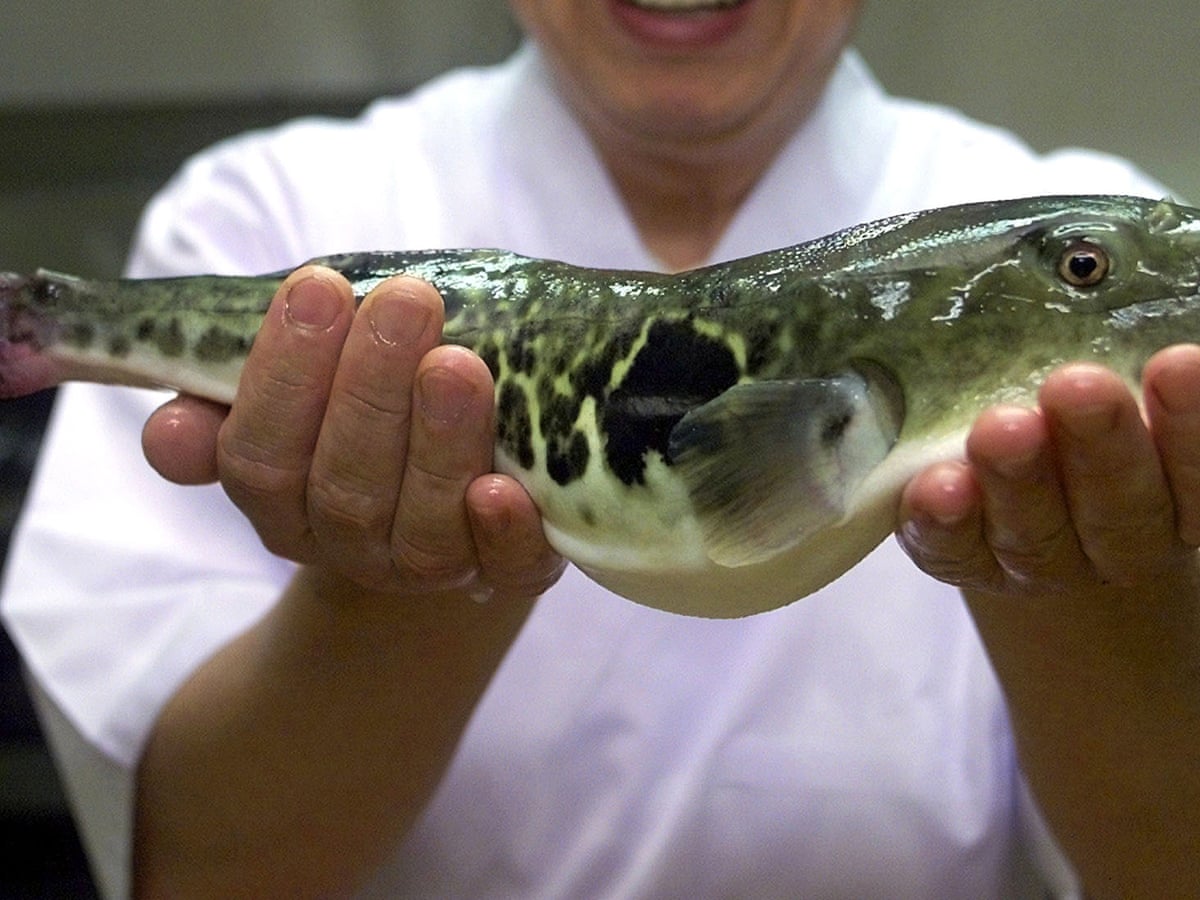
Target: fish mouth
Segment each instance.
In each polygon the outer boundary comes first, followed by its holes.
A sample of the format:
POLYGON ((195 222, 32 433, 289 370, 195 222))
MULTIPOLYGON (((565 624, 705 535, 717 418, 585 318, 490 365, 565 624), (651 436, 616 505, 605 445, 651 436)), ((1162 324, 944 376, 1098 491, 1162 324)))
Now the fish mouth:
POLYGON ((53 344, 58 338, 61 330, 54 317, 36 307, 34 295, 43 280, 0 271, 0 349, 10 356, 20 347, 22 353, 37 353, 53 344))
POLYGON ((61 330, 54 319, 30 305, 31 293, 36 290, 39 279, 0 271, 0 399, 23 396, 52 386, 61 380, 62 367, 51 352, 44 352, 56 343, 61 330))
POLYGON ((29 344, 35 350, 41 346, 41 333, 44 329, 44 320, 30 311, 25 297, 31 284, 30 278, 13 273, 0 273, 0 346, 6 345, 29 344))

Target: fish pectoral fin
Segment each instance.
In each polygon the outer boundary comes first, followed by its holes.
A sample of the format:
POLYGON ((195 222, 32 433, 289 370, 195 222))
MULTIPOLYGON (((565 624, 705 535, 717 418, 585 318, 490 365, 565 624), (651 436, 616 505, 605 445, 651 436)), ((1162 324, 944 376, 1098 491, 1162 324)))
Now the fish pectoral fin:
POLYGON ((709 557, 720 566, 737 567, 761 562, 805 540, 808 536, 843 519, 852 492, 887 455, 896 440, 903 417, 890 382, 885 386, 854 371, 823 378, 738 384, 686 414, 670 433, 668 457, 687 487, 703 533, 709 557))

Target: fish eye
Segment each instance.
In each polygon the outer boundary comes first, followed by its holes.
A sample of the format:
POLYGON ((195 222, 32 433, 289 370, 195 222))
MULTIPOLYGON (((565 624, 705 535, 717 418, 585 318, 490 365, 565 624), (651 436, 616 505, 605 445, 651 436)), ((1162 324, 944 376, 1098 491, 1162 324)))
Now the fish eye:
POLYGON ((1110 269, 1110 259, 1108 254, 1102 247, 1085 240, 1078 240, 1068 245, 1060 257, 1058 267, 1058 275, 1069 285, 1082 288, 1095 286, 1105 279, 1110 269))

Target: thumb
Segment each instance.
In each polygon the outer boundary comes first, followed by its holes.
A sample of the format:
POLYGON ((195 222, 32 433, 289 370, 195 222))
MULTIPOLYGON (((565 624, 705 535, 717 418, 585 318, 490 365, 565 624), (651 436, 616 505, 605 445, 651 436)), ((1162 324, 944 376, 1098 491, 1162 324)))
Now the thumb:
POLYGON ((229 411, 229 407, 188 395, 180 395, 166 403, 153 413, 144 426, 142 434, 142 447, 147 461, 165 480, 184 485, 211 484, 217 480, 216 444, 218 431, 229 411))

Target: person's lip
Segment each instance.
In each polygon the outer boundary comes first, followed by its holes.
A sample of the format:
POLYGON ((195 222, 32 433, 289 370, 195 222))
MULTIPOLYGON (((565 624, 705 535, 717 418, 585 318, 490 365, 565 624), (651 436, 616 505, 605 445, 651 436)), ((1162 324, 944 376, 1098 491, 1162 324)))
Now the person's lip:
POLYGON ((659 0, 657 4, 650 0, 608 0, 613 17, 626 33, 639 42, 663 48, 687 49, 704 47, 719 43, 732 35, 745 20, 755 0, 747 0, 665 3, 659 0))

